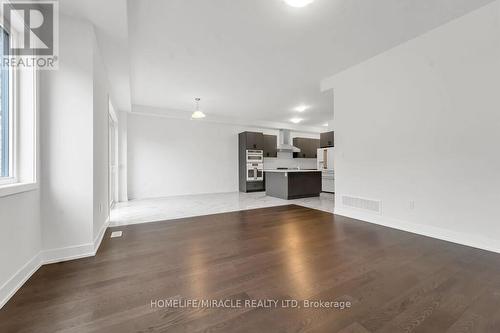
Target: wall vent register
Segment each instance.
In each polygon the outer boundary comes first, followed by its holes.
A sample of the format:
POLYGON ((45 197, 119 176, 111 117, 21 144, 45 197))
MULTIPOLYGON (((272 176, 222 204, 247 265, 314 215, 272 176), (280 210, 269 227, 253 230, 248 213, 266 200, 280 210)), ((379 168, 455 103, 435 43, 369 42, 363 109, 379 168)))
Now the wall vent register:
POLYGON ((122 231, 114 231, 113 233, 112 231, 110 238, 117 238, 122 237, 122 233, 123 235, 122 231))
POLYGON ((351 196, 342 196, 342 202, 343 206, 354 208, 361 210, 367 211, 369 212, 381 214, 381 203, 380 201, 362 198, 351 196))

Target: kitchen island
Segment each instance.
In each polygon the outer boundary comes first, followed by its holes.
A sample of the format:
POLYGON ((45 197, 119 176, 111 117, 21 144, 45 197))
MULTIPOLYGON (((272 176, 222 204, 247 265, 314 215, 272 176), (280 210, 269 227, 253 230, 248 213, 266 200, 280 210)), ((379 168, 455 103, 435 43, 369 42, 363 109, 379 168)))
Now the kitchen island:
POLYGON ((310 197, 316 197, 320 195, 322 187, 322 172, 317 170, 265 170, 266 195, 287 200, 310 197))

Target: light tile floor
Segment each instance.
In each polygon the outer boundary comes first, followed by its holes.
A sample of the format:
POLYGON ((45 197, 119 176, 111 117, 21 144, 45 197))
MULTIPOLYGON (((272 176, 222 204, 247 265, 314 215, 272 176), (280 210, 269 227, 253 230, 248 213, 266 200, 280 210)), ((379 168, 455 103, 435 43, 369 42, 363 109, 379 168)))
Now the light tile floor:
POLYGON ((277 198, 266 196, 265 192, 249 193, 244 193, 234 192, 232 193, 193 195, 137 200, 116 204, 111 212, 110 221, 111 226, 151 222, 205 215, 229 212, 234 211, 294 204, 333 213, 334 205, 334 194, 322 193, 320 197, 291 200, 284 200, 277 198))

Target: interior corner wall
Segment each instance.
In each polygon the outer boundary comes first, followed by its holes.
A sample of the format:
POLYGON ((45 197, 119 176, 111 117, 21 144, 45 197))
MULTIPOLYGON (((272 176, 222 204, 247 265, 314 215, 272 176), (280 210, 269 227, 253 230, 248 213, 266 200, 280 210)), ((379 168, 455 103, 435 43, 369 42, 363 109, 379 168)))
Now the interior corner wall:
POLYGON ((500 100, 499 96, 500 78, 500 44, 499 1, 492 3, 347 70, 325 81, 335 92, 335 110, 336 156, 335 162, 336 182, 336 213, 489 250, 500 252, 500 227, 498 209, 500 201, 500 100), (343 195, 381 200, 381 214, 368 213, 343 205, 343 195))
POLYGON ((60 42, 59 69, 54 71, 42 71, 40 86, 41 158, 41 206, 43 247, 49 259, 65 256, 71 257, 89 249, 93 239, 93 85, 93 31, 90 23, 61 15, 60 20, 60 42))
MULTIPOLYGON (((128 113, 128 164, 128 194, 131 199, 138 199, 173 196, 213 193, 238 192, 238 133, 245 131, 254 131, 277 135, 278 130, 261 129, 228 124, 216 123, 203 120, 197 121, 128 113)), ((304 168, 316 168, 316 159, 295 159, 291 161, 283 161, 304 168)), ((312 137, 319 138, 319 134, 313 134, 292 132, 292 136, 312 137)))
POLYGON ((16 194, 11 196, 0 198, 0 308, 10 297, 31 273, 39 267, 39 256, 41 249, 41 236, 40 221, 39 198, 39 190, 16 194))

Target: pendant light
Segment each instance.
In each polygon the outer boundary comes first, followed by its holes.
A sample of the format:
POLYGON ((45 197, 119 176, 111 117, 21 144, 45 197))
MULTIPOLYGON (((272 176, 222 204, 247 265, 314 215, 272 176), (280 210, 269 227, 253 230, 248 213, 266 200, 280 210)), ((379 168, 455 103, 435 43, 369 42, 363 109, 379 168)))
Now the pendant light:
POLYGON ((201 99, 199 98, 195 98, 196 108, 191 117, 193 119, 201 119, 206 117, 206 115, 201 111, 200 111, 199 107, 199 103, 201 99))

